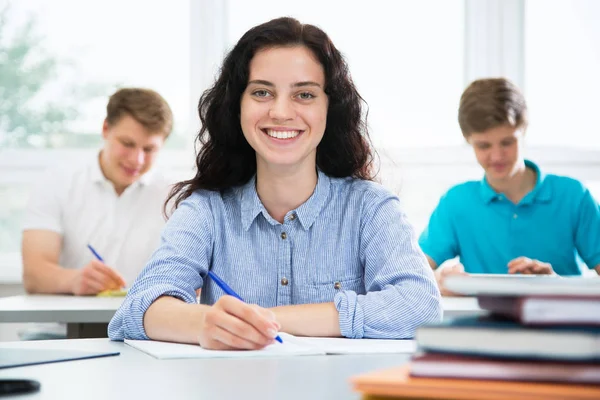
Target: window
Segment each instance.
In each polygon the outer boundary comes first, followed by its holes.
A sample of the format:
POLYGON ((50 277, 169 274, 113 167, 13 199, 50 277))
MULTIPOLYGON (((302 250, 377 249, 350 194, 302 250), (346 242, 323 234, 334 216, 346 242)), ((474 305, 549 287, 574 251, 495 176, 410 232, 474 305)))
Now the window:
POLYGON ((345 55, 358 90, 369 105, 369 121, 371 137, 375 145, 382 148, 404 148, 461 144, 463 140, 456 121, 456 105, 464 86, 464 2, 437 0, 415 1, 331 1, 309 0, 298 2, 285 2, 274 0, 260 0, 254 1, 234 0, 229 2, 227 42, 230 48, 251 26, 282 16, 292 16, 304 23, 311 23, 324 29, 338 48, 345 55))
MULTIPOLYGON (((422 2, 406 1, 368 3, 356 1, 307 1, 300 3, 261 0, 253 1, 189 0, 148 2, 137 0, 115 0, 96 2, 30 0, 26 2, 11 1, 5 13, 0 29, 14 39, 21 28, 33 17, 31 34, 41 39, 26 61, 32 66, 37 61, 51 60, 54 66, 30 101, 24 102, 34 110, 58 111, 37 116, 45 124, 16 126, 16 132, 0 119, 0 145, 5 149, 0 160, 0 239, 0 264, 14 265, 19 260, 20 224, 30 186, 40 171, 57 159, 84 157, 100 145, 99 133, 107 97, 117 86, 143 86, 155 89, 167 99, 175 113, 175 131, 167 144, 172 150, 161 157, 168 163, 189 163, 190 158, 177 156, 182 152, 191 153, 192 136, 199 124, 195 109, 201 91, 210 85, 225 49, 230 48, 249 27, 285 14, 322 26, 346 56, 359 91, 369 104, 369 120, 372 140, 380 150, 382 161, 399 159, 394 155, 387 157, 381 150, 463 144, 455 118, 456 102, 464 86, 464 1, 427 0, 422 2)), ((27 69, 26 65, 14 64, 12 73, 27 69)), ((396 176, 388 170, 387 176, 393 189, 396 176)), ((24 104, 17 95, 11 105, 15 107, 24 104)), ((417 199, 405 198, 408 204, 422 205, 417 199)), ((3 39, 2 46, 11 45, 3 39)))
POLYGON ((600 195, 599 140, 593 118, 600 104, 594 95, 600 91, 600 23, 600 3, 594 0, 437 0, 357 1, 199 0, 108 0, 101 2, 84 2, 73 0, 12 0, 0 15, 0 280, 4 279, 3 266, 19 263, 20 222, 30 186, 42 169, 59 159, 85 157, 98 148, 106 98, 117 86, 145 86, 156 90, 166 98, 175 113, 175 129, 160 159, 171 169, 189 175, 193 137, 199 126, 196 108, 201 92, 211 85, 225 53, 249 27, 280 16, 290 16, 322 27, 347 58, 355 83, 369 106, 370 135, 380 155, 382 182, 399 195, 418 233, 423 229, 440 195, 455 182, 481 178, 481 171, 460 132, 456 118, 459 97, 469 80, 479 77, 506 75, 522 86, 529 104, 531 122, 528 134, 528 154, 550 172, 566 174, 582 180, 600 195), (32 39, 21 51, 30 50, 23 60, 5 50, 24 38, 32 39), (31 31, 24 30, 32 17, 31 31))
POLYGON ((188 143, 190 62, 189 1, 161 2, 146 2, 138 0, 90 2, 59 0, 50 3, 42 0, 30 0, 26 2, 10 2, 5 9, 0 28, 4 38, 2 45, 5 50, 9 50, 0 86, 4 96, 2 108, 5 112, 0 121, 3 142, 5 147, 37 148, 77 148, 98 146, 101 140, 99 134, 105 111, 107 96, 122 86, 138 86, 152 88, 164 96, 173 109, 175 120, 174 135, 168 147, 181 147, 188 143))
MULTIPOLYGON (((193 106, 197 101, 197 93, 191 94, 190 53, 190 0, 165 1, 109 0, 98 2, 29 0, 0 2, 0 269, 20 263, 20 227, 30 187, 42 170, 60 160, 87 157, 101 146, 101 131, 108 96, 119 87, 138 86, 154 89, 168 101, 174 113, 174 130, 161 157, 163 164, 174 165, 182 162, 181 152, 190 153, 196 119, 193 106)), ((13 277, 18 278, 18 270, 13 277)))
POLYGON ((526 2, 525 13, 525 92, 530 110, 530 126, 528 132, 528 142, 533 145, 567 147, 585 149, 600 149, 600 138, 596 118, 600 104, 598 97, 600 90, 600 2, 593 0, 531 0, 526 2))

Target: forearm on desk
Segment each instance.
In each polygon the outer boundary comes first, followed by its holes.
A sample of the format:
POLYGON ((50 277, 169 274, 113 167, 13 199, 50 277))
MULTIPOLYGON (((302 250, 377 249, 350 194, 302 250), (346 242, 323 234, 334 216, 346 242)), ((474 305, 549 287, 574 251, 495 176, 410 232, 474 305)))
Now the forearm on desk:
POLYGON ((199 344, 198 337, 201 331, 204 312, 210 307, 193 303, 187 303, 179 299, 169 296, 163 296, 154 301, 146 311, 143 318, 143 323, 146 334, 150 339, 182 343, 199 344))
POLYGON ((78 271, 71 269, 67 269, 55 263, 44 261, 29 261, 24 263, 23 277, 24 287, 28 293, 63 294, 72 294, 72 283, 78 271), (35 265, 26 265, 29 263, 35 263, 35 265))
POLYGON ((341 336, 339 325, 339 314, 335 307, 334 303, 309 304, 282 306, 270 308, 275 313, 277 321, 281 324, 281 331, 295 335, 304 336, 337 337, 341 336))

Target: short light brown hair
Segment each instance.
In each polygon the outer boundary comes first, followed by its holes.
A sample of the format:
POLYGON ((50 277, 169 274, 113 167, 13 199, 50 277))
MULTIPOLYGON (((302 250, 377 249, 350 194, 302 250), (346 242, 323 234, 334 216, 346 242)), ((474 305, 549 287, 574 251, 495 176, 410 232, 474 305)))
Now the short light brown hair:
POLYGON ((481 133, 493 128, 504 125, 508 125, 515 128, 526 128, 528 123, 527 114, 527 107, 525 99, 518 87, 505 78, 487 78, 473 81, 465 90, 461 96, 458 115, 458 120, 463 136, 467 138, 474 133, 481 133))
POLYGON ((110 96, 107 108, 106 122, 110 125, 114 125, 120 121, 125 115, 129 115, 153 134, 162 134, 166 137, 171 133, 173 122, 173 117, 172 112, 168 104, 162 96, 153 90, 140 88, 122 88, 110 96))

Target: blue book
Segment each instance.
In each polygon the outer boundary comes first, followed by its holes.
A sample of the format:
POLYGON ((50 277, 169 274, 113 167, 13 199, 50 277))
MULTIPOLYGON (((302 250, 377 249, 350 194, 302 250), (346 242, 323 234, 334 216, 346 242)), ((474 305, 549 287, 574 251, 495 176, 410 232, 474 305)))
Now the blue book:
POLYGON ((450 319, 438 324, 421 326, 417 330, 415 339, 421 351, 513 359, 538 359, 572 361, 587 361, 600 362, 600 327, 563 326, 557 327, 526 327, 510 319, 492 316, 469 316, 450 319))

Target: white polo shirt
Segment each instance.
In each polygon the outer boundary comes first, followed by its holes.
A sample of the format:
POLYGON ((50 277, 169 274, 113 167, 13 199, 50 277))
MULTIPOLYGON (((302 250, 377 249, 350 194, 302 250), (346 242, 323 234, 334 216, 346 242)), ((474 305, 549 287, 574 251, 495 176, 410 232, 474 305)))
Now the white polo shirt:
POLYGON ((170 182, 152 171, 145 174, 118 197, 111 182, 107 180, 101 172, 98 156, 91 160, 84 164, 64 166, 48 171, 32 193, 27 207, 23 230, 49 230, 61 234, 63 240, 59 264, 66 268, 81 268, 95 258, 87 247, 88 243, 97 251, 107 265, 119 271, 129 287, 159 244, 161 230, 165 222, 162 212, 162 208, 170 187, 170 182))

